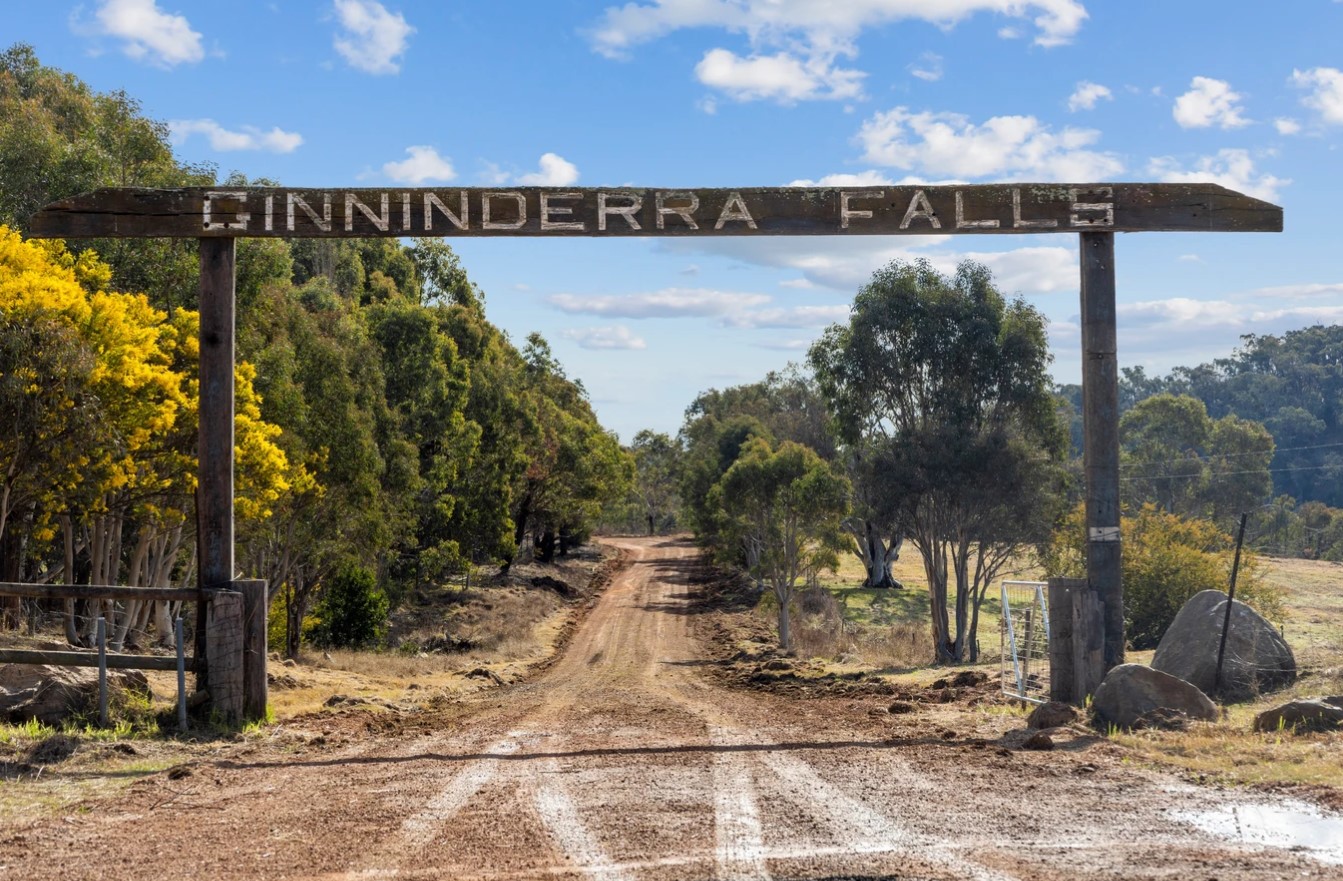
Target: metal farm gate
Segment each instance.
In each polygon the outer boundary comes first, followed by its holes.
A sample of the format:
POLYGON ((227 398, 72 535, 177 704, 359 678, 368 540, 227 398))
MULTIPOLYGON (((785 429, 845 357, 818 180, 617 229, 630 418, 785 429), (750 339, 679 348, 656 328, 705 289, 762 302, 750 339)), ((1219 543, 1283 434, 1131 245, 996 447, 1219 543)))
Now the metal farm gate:
POLYGON ((1044 703, 1050 696, 1049 621, 1046 586, 1045 582, 1003 580, 1001 590, 1001 607, 1000 628, 1001 648, 1000 675, 1003 693, 1010 697, 1033 703, 1044 703))

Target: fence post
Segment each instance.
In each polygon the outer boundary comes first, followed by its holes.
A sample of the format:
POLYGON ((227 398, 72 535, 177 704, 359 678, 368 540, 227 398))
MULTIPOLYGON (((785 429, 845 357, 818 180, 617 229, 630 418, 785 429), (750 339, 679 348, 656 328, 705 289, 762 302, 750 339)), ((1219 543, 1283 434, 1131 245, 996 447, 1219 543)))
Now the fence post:
POLYGON ((185 663, 184 626, 182 617, 179 615, 174 622, 174 630, 176 649, 178 695, 177 706, 177 713, 179 731, 187 731, 187 711, 185 685, 185 663))
POLYGON ((265 720, 268 699, 267 666, 268 652, 268 623, 267 582, 263 580, 245 580, 234 582, 234 588, 240 592, 242 597, 243 633, 243 717, 247 722, 265 720))
POLYGON ((244 698, 244 668, 243 603, 241 593, 229 590, 213 591, 208 601, 206 635, 207 654, 209 667, 208 687, 211 704, 221 723, 231 727, 239 725, 243 718, 244 698))
POLYGON ((1080 703, 1095 693, 1108 670, 1106 663, 1106 640, 1105 625, 1106 609, 1103 598, 1103 593, 1088 582, 1085 586, 1072 590, 1073 702, 1080 703))
POLYGON ((96 621, 96 639, 98 651, 99 712, 100 726, 104 728, 108 727, 108 676, 106 642, 106 618, 100 615, 96 621))
POLYGON ((1050 578, 1048 583, 1049 647, 1050 666, 1051 700, 1069 703, 1074 702, 1073 629, 1073 593, 1086 585, 1085 579, 1067 578, 1050 578))

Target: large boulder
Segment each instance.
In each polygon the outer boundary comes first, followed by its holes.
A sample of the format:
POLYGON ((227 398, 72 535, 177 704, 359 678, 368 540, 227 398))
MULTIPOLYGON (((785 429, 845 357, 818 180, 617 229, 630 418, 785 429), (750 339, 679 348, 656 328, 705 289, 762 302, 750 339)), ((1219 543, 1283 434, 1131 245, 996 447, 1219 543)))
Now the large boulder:
POLYGON ((1264 732, 1285 731, 1296 733, 1319 731, 1334 731, 1343 729, 1343 696, 1319 699, 1297 699, 1258 714, 1255 719, 1254 730, 1264 732))
POLYGON ((1144 717, 1156 710, 1176 711, 1191 719, 1213 721, 1218 718, 1218 710, 1209 698, 1196 687, 1181 679, 1140 664, 1122 664, 1111 669, 1093 696, 1093 708, 1102 722, 1112 724, 1122 729, 1133 729, 1144 717))
MULTIPOLYGON (((0 718, 12 724, 35 720, 46 725, 57 725, 71 716, 92 712, 96 714, 98 697, 98 672, 92 668, 74 668, 40 665, 0 664, 0 718)), ((112 670, 108 672, 109 690, 129 689, 148 694, 147 679, 141 671, 112 670)))
MULTIPOLYGON (((1234 601, 1232 608, 1221 681, 1220 698, 1230 701, 1246 700, 1295 681, 1296 663, 1291 649, 1269 622, 1244 603, 1234 601)), ((1207 590, 1196 594, 1185 603, 1164 635, 1153 658, 1152 667, 1193 684, 1206 694, 1213 695, 1219 646, 1226 614, 1226 595, 1219 591, 1207 590)))

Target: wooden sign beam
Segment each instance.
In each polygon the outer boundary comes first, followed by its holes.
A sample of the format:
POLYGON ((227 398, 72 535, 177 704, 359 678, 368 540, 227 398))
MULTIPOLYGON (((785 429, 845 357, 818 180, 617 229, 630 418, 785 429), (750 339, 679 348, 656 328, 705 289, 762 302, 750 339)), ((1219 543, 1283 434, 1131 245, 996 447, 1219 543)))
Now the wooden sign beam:
POLYGON ((1085 184, 1019 184, 954 186, 895 186, 836 188, 659 189, 653 188, 553 188, 335 189, 257 188, 105 189, 53 203, 32 217, 30 234, 35 237, 220 237, 729 236, 776 235, 964 235, 1084 232, 1193 231, 1205 232, 1282 231, 1282 210, 1278 206, 1211 184, 1123 183, 1085 184))

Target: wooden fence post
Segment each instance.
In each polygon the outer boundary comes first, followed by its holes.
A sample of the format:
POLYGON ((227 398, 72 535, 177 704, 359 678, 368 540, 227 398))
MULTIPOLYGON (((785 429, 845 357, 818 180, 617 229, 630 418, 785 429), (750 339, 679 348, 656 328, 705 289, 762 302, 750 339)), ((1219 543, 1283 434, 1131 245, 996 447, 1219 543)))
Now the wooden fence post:
POLYGON ((243 598, 239 592, 228 590, 213 591, 208 601, 206 636, 207 653, 209 660, 209 695, 212 709, 222 724, 235 728, 242 722, 244 713, 244 677, 243 598))
POLYGON ((243 580, 234 582, 234 586, 242 595, 243 635, 243 672, 244 678, 243 717, 247 722, 265 720, 268 699, 267 664, 268 654, 268 623, 267 582, 263 580, 243 580))
POLYGON ((1079 590, 1085 588, 1086 579, 1053 578, 1048 580, 1048 601, 1050 640, 1049 650, 1050 670, 1050 700, 1074 703, 1073 630, 1073 595, 1079 590))
POLYGON ((1105 664, 1105 609, 1100 592, 1090 585, 1085 585, 1071 591, 1073 624, 1072 633, 1073 657, 1073 701, 1080 705, 1089 695, 1094 695, 1109 668, 1105 664))

